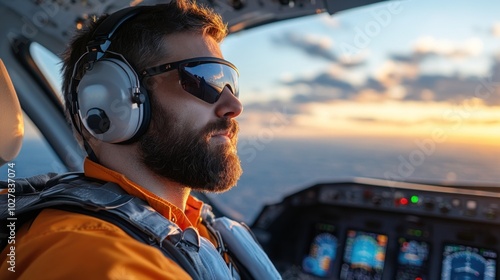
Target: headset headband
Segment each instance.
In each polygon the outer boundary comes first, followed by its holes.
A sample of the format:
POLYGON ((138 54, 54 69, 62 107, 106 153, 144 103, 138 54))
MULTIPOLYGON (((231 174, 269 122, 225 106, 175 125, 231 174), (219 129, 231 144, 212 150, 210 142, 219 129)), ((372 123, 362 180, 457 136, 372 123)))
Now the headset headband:
POLYGON ((111 38, 117 29, 125 22, 139 13, 142 6, 135 6, 122 9, 110 15, 101 23, 99 25, 94 32, 90 40, 87 44, 87 50, 90 56, 88 61, 94 62, 102 57, 109 47, 111 43, 111 38))

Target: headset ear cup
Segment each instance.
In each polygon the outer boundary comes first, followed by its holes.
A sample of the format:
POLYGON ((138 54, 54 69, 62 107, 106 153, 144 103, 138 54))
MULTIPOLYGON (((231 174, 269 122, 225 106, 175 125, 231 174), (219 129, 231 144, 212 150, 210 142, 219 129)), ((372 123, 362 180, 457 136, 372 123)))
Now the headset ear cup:
POLYGON ((120 59, 110 58, 104 58, 94 63, 90 69, 83 76, 76 89, 79 108, 78 113, 86 129, 96 138, 102 141, 110 143, 120 143, 133 140, 138 138, 148 125, 149 121, 149 99, 146 91, 140 87, 140 83, 135 72, 129 65, 120 59), (145 99, 144 103, 135 103, 139 99, 145 99), (135 95, 144 95, 139 97, 135 95))

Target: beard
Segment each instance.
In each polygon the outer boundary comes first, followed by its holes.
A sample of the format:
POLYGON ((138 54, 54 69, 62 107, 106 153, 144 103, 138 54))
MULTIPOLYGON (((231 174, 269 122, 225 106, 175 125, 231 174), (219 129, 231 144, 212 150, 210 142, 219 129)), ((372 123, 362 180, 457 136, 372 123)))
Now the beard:
POLYGON ((139 148, 142 155, 142 162, 157 175, 181 184, 195 190, 203 192, 223 192, 235 186, 242 172, 239 158, 236 151, 238 124, 234 119, 223 118, 209 124, 197 131, 190 130, 188 125, 182 124, 176 119, 174 115, 167 112, 156 102, 152 101, 153 116, 148 132, 139 139, 139 148), (210 143, 213 133, 229 129, 231 137, 229 143, 210 143))

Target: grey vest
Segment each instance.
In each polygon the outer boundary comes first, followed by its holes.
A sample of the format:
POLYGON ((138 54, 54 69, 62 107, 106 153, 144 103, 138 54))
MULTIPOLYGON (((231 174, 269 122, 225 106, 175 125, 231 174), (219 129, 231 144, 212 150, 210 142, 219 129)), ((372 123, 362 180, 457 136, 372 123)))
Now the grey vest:
MULTIPOLYGON (((137 240, 155 247, 162 251, 165 256, 175 261, 194 279, 281 279, 280 275, 246 226, 224 217, 216 219, 210 211, 210 206, 205 205, 202 216, 205 224, 218 240, 220 245, 217 249, 210 241, 199 235, 196 229, 190 227, 183 231, 175 224, 154 210, 144 201, 128 194, 115 183, 95 181, 84 177, 80 174, 69 173, 58 176, 51 174, 37 176, 23 180, 16 179, 15 191, 0 195, 0 219, 5 222, 13 218, 12 213, 21 220, 31 218, 40 210, 47 208, 55 208, 92 216, 111 222, 122 229, 137 240), (235 261, 227 264, 222 257, 222 253, 226 253, 235 261), (11 206, 15 203, 15 209, 9 206, 9 202, 11 206)), ((7 243, 7 238, 9 234, 4 227, 0 233, 0 244, 2 249, 7 243)), ((0 182, 0 188, 7 188, 7 182, 0 182)), ((17 228, 21 225, 18 221, 17 228)))

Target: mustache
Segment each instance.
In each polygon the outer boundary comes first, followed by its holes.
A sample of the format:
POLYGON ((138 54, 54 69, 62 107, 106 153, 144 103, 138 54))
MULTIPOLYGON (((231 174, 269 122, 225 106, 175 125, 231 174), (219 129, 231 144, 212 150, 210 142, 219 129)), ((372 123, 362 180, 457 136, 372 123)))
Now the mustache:
POLYGON ((238 132, 239 132, 239 125, 237 121, 233 119, 225 118, 223 118, 211 123, 207 124, 203 132, 206 135, 210 135, 216 132, 223 130, 228 130, 233 137, 236 137, 238 132))

